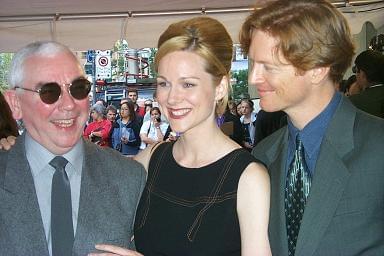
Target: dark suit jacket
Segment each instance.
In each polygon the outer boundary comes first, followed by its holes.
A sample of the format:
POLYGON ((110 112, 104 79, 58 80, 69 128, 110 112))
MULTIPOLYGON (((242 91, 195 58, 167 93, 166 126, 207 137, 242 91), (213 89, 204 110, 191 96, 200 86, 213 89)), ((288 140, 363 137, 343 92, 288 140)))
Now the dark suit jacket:
POLYGON ((366 112, 379 117, 384 118, 384 85, 379 86, 371 88, 368 88, 360 93, 355 95, 350 96, 350 99, 355 106, 360 109, 366 112))
MULTIPOLYGON (((321 146, 312 182, 312 186, 305 210, 301 225, 296 248, 295 256, 331 256, 384 255, 384 120, 374 117, 356 109, 347 98, 343 98, 330 122, 321 146)), ((267 165, 271 178, 271 206, 269 228, 270 241, 273 255, 282 256, 288 255, 284 207, 285 170, 288 142, 288 128, 283 128, 259 143, 253 150, 253 155, 267 165)))
MULTIPOLYGON (((103 149, 87 141, 84 145, 84 159, 82 175, 77 227, 73 250, 73 255, 85 255, 95 250, 94 246, 98 243, 108 243, 132 248, 131 238, 133 234, 133 228, 135 212, 146 178, 146 173, 140 164, 124 157, 112 149, 103 149)), ((48 256, 48 249, 33 180, 24 148, 24 136, 20 136, 15 145, 10 151, 0 151, 0 255, 25 255, 48 256)))
POLYGON ((242 146, 242 142, 244 141, 244 135, 242 125, 240 121, 240 117, 236 116, 232 114, 228 111, 227 110, 224 114, 224 122, 232 122, 233 124, 233 132, 231 136, 230 134, 230 138, 242 146))
POLYGON ((287 124, 287 118, 285 112, 281 111, 273 112, 267 112, 261 109, 257 114, 257 118, 255 122, 255 132, 254 145, 256 145, 262 140, 274 132, 281 128, 287 124))

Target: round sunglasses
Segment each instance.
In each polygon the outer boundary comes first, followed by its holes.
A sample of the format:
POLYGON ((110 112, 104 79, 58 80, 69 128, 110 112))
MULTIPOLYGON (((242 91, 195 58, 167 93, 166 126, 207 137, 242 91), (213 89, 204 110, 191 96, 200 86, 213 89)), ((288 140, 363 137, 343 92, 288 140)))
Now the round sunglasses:
MULTIPOLYGON (((24 88, 16 86, 15 89, 20 89, 24 90, 38 93, 42 101, 47 104, 52 104, 56 102, 60 98, 61 94, 61 87, 58 83, 54 82, 50 82, 45 84, 44 84, 38 89, 32 89, 24 88)), ((62 84, 64 85, 68 85, 68 90, 71 96, 76 99, 79 100, 85 99, 88 95, 91 89, 91 83, 87 79, 83 78, 78 78, 68 84, 62 84)))

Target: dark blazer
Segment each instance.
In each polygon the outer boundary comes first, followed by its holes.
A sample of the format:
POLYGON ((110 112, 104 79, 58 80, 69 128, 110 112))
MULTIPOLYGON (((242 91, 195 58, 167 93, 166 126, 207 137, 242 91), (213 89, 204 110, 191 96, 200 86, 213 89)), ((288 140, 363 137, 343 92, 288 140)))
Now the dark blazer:
MULTIPOLYGON (((312 186, 302 221, 296 247, 296 256, 331 256, 384 255, 384 120, 374 117, 356 109, 344 96, 331 120, 321 146, 312 182, 312 186)), ((269 235, 273 255, 282 256, 288 255, 284 207, 285 170, 288 142, 288 128, 283 128, 259 143, 252 152, 254 156, 266 164, 271 178, 271 204, 269 228, 269 235)))
MULTIPOLYGON (((117 152, 111 149, 103 149, 87 141, 84 145, 84 161, 83 165, 77 226, 73 250, 73 255, 86 255, 90 252, 95 251, 94 246, 98 243, 108 243, 131 248, 134 246, 132 242, 134 218, 139 198, 145 184, 146 176, 145 170, 139 163, 122 156, 117 152)), ((25 255, 48 256, 48 249, 33 180, 24 148, 24 136, 20 136, 15 145, 10 151, 0 151, 0 255, 25 255)))
POLYGON ((368 88, 361 92, 361 93, 350 96, 350 99, 355 106, 360 109, 366 112, 379 117, 384 118, 384 85, 383 85, 375 87, 369 88, 368 88))
POLYGON ((274 132, 281 128, 287 124, 287 117, 285 113, 286 112, 281 111, 273 112, 267 112, 261 109, 257 114, 257 118, 255 122, 255 132, 254 145, 256 145, 262 140, 274 132))

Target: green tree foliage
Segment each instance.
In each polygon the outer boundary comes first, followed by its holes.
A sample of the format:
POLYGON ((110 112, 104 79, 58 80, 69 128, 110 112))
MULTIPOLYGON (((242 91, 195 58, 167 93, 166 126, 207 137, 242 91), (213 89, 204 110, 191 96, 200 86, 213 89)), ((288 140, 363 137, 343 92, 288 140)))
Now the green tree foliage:
POLYGON ((155 71, 154 63, 154 59, 157 52, 157 48, 150 48, 150 52, 151 52, 150 56, 148 60, 150 67, 150 77, 155 78, 157 75, 155 71))
POLYGON ((0 53, 0 91, 4 91, 8 86, 8 80, 7 82, 8 76, 8 74, 11 62, 13 55, 12 53, 0 53))
POLYGON ((232 94, 232 98, 235 100, 239 100, 243 98, 245 98, 249 95, 248 92, 248 70, 237 70, 239 71, 234 71, 232 74, 232 82, 233 80, 232 86, 232 90, 233 90, 232 94))

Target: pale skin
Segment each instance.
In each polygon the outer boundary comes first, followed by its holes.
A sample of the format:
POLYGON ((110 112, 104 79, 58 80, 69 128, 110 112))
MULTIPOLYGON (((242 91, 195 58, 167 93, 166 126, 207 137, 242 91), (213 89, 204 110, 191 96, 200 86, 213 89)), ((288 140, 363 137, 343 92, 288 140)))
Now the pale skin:
POLYGON ((296 128, 302 129, 328 105, 332 98, 335 92, 335 86, 329 77, 329 67, 317 67, 298 74, 297 69, 286 60, 280 52, 276 55, 274 50, 279 40, 262 31, 256 30, 252 32, 252 38, 249 53, 249 57, 250 63, 248 81, 249 86, 255 86, 260 97, 260 105, 263 110, 270 112, 282 110, 285 111, 296 128))
POLYGON ((52 104, 47 104, 42 101, 38 93, 28 91, 14 90, 7 90, 5 95, 6 99, 12 110, 14 119, 23 119, 24 124, 29 135, 40 144, 54 154, 61 155, 69 151, 78 141, 82 134, 85 121, 87 120, 89 111, 89 105, 88 98, 79 100, 72 97, 68 91, 68 87, 71 82, 76 79, 83 76, 83 72, 81 67, 71 52, 62 52, 52 56, 38 55, 33 55, 27 58, 24 62, 24 71, 27 75, 19 86, 30 89, 36 89, 48 82, 55 82, 61 85, 61 94, 59 99, 52 104), (30 112, 38 113, 32 116, 30 112))
MULTIPOLYGON (((227 81, 224 76, 219 85, 214 86, 211 75, 202 68, 204 61, 200 56, 189 52, 177 51, 164 56, 159 65, 159 72, 157 97, 165 115, 169 121, 174 131, 182 133, 181 137, 174 143, 173 154, 175 159, 181 166, 196 168, 212 163, 240 146, 223 134, 216 124, 215 119, 215 101, 223 98, 227 91, 227 81)), ((266 168, 258 163, 251 163, 244 171, 239 179, 237 198, 237 210, 240 226, 242 256, 271 255, 268 237, 269 203, 270 187, 268 174, 266 168)), ((100 255, 106 256, 117 255, 142 255, 131 250, 109 245, 98 245, 96 248, 105 252, 90 254, 91 256, 100 255)), ((152 146, 149 146, 134 158, 148 169, 152 146)))

